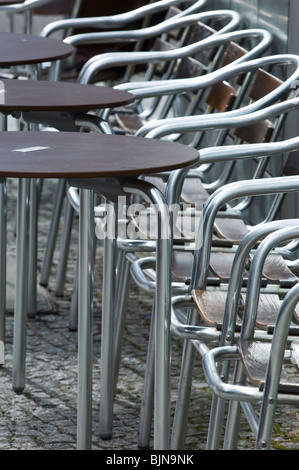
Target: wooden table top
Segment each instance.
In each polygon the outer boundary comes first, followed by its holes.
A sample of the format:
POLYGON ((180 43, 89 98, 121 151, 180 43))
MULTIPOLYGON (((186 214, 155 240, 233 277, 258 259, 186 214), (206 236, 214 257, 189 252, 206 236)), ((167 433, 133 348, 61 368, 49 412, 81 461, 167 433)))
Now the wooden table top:
POLYGON ((0 135, 0 177, 35 178, 104 178, 109 177, 122 178, 163 171, 167 171, 192 166, 199 163, 199 155, 197 150, 187 146, 160 140, 154 140, 140 137, 89 133, 57 132, 42 132, 2 131, 0 135))
POLYGON ((0 66, 5 67, 16 65, 22 65, 33 64, 62 59, 70 55, 74 51, 74 47, 57 39, 39 37, 41 36, 14 33, 10 32, 0 32, 0 66))
POLYGON ((0 0, 0 6, 4 6, 8 5, 17 4, 24 3, 24 0, 0 0))
POLYGON ((0 111, 53 111, 58 110, 62 111, 102 109, 107 108, 126 105, 134 101, 134 96, 128 92, 107 87, 101 86, 62 82, 53 82, 38 80, 22 80, 2 79, 0 82, 0 111))

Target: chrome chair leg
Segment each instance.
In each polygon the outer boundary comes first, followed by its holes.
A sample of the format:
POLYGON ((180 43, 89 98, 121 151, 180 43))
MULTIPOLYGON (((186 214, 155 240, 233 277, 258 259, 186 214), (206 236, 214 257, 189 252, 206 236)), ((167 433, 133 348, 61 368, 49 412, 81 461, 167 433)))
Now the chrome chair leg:
POLYGON ((29 187, 30 183, 28 179, 19 179, 18 196, 17 227, 17 241, 16 264, 16 285, 15 290, 14 325, 13 348, 14 346, 13 361, 13 388, 16 393, 21 393, 25 386, 26 350, 26 334, 27 312, 28 280, 28 231, 29 209, 29 187))
POLYGON ((155 306, 153 306, 152 313, 152 318, 149 337, 147 357, 146 367, 144 381, 144 387, 142 400, 141 405, 139 424, 138 445, 139 449, 148 449, 150 446, 150 441, 151 427, 153 419, 154 399, 154 336, 155 314, 155 306))
MULTIPOLYGON (((223 445, 224 450, 232 450, 236 449, 238 437, 239 426, 240 422, 241 408, 240 403, 236 401, 231 401, 229 404, 229 408, 227 420, 226 424, 226 428, 224 440, 224 447, 223 445)), ((243 371, 239 369, 241 369, 241 365, 237 363, 235 377, 235 383, 240 383, 238 384, 244 383, 245 377, 243 371)))
POLYGON ((126 258, 126 254, 121 250, 118 257, 117 280, 117 303, 115 311, 116 313, 115 323, 115 327, 114 362, 113 368, 114 374, 114 389, 116 392, 117 385, 117 381, 121 357, 122 340, 124 333, 125 324, 127 311, 128 300, 128 296, 130 281, 130 263, 126 258))
POLYGON ((40 284, 45 287, 48 283, 55 246, 60 217, 61 215, 62 206, 65 194, 66 182, 65 180, 58 180, 57 187, 53 210, 51 222, 47 243, 45 255, 41 271, 40 280, 40 284))
MULTIPOLYGON (((101 355, 101 367, 100 390, 101 395, 100 412, 100 435, 102 439, 110 439, 112 435, 113 396, 114 379, 113 375, 114 355, 114 328, 115 306, 115 284, 116 280, 115 275, 117 244, 116 236, 105 236, 104 243, 104 255, 103 270, 104 274, 103 278, 102 315, 101 355)), ((111 202, 111 205, 114 209, 114 217, 107 217, 107 230, 108 234, 117 234, 117 211, 116 204, 111 202)))
POLYGON ((66 198, 65 216, 64 221, 65 221, 63 231, 60 248, 60 256, 57 269, 56 278, 56 282, 55 295, 59 297, 63 296, 65 280, 67 265, 69 250, 71 236, 72 224, 74 214, 74 210, 71 204, 70 204, 66 198))
POLYGON ((220 445, 221 431, 225 406, 225 400, 221 399, 217 397, 213 396, 210 414, 209 427, 208 433, 207 440, 206 450, 219 450, 220 445))
POLYGON ((80 193, 79 240, 79 265, 78 288, 78 390, 77 429, 77 446, 78 450, 87 450, 91 448, 92 424, 92 351, 93 347, 92 338, 93 312, 92 306, 93 302, 93 265, 94 237, 93 220, 94 216, 93 209, 93 192, 88 190, 83 189, 80 193))
POLYGON ((5 362, 5 340, 6 318, 6 285, 7 245, 7 192, 6 181, 0 183, 0 258, 0 288, 1 292, 0 307, 0 365, 3 365, 5 362))
POLYGON ((191 341, 187 340, 184 343, 184 348, 182 358, 182 362, 180 379, 177 399, 173 424, 171 443, 171 450, 182 450, 185 446, 185 440, 187 432, 187 425, 192 381, 193 368, 196 352, 196 351, 191 341))

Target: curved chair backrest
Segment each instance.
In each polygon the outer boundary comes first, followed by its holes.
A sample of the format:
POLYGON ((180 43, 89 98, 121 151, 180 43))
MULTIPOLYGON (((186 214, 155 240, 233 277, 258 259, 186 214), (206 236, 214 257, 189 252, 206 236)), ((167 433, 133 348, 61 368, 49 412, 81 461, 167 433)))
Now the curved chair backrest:
POLYGON ((26 34, 32 34, 32 24, 34 15, 39 14, 46 15, 51 14, 64 15, 70 18, 75 18, 78 14, 83 0, 69 0, 65 2, 59 2, 56 0, 27 0, 23 1, 10 2, 0 4, 0 13, 3 12, 8 14, 10 25, 10 31, 14 31, 14 15, 18 13, 23 13, 25 18, 24 28, 26 34))
POLYGON ((48 36, 60 30, 70 29, 79 29, 91 27, 92 29, 105 30, 115 30, 121 28, 128 28, 137 21, 150 18, 154 15, 164 12, 172 6, 176 6, 183 9, 177 15, 182 16, 195 13, 203 9, 207 2, 207 0, 199 0, 194 2, 193 0, 161 0, 124 13, 108 16, 101 16, 82 18, 60 20, 50 23, 42 30, 41 35, 44 36, 48 36), (188 5, 185 9, 184 6, 188 5))
MULTIPOLYGON (((198 40, 191 36, 193 27, 195 29, 198 22, 206 24, 213 20, 218 22, 217 29, 210 30, 210 35, 221 34, 235 29, 239 24, 240 18, 239 14, 231 10, 219 10, 200 13, 179 18, 173 17, 151 27, 142 30, 96 33, 88 36, 99 42, 118 42, 121 38, 124 42, 152 40, 157 38, 161 38, 165 41, 171 32, 179 30, 183 31, 181 38, 174 47, 161 51, 149 50, 138 52, 128 52, 126 56, 124 52, 117 52, 113 54, 104 54, 96 55, 89 60, 82 68, 78 80, 82 83, 90 83, 96 73, 111 66, 118 67, 124 64, 143 64, 161 61, 172 61, 184 56, 186 57, 194 52, 188 48, 188 41, 195 41, 198 46, 198 40), (179 49, 185 47, 187 49, 179 49)), ((65 41, 75 45, 79 42, 86 40, 86 36, 76 35, 65 39, 65 41)), ((206 31, 200 43, 209 42, 209 37, 206 31)))
MULTIPOLYGON (((163 34, 163 26, 165 21, 169 21, 193 14, 201 10, 206 0, 201 0, 185 9, 178 8, 184 2, 176 0, 163 0, 140 8, 131 12, 106 17, 84 18, 55 22, 47 27, 41 32, 41 36, 48 36, 57 31, 62 29, 62 26, 72 28, 73 36, 64 36, 66 41, 73 44, 76 48, 77 52, 73 57, 74 60, 83 55, 83 63, 100 53, 101 54, 110 51, 114 52, 116 47, 118 51, 138 51, 144 48, 151 47, 149 41, 158 36, 165 40, 169 35, 173 33, 173 40, 176 40, 177 46, 181 44, 178 32, 173 29, 166 37, 167 31, 163 34), (161 12, 165 12, 165 20, 157 19, 157 14, 160 19, 161 12), (90 32, 83 32, 85 28, 90 28, 90 32), (80 33, 74 34, 80 27, 80 33), (162 29, 159 27, 162 23, 162 29)), ((53 80, 61 79, 61 68, 64 63, 58 61, 53 80)), ((127 67, 127 76, 129 76, 130 67, 127 67)))

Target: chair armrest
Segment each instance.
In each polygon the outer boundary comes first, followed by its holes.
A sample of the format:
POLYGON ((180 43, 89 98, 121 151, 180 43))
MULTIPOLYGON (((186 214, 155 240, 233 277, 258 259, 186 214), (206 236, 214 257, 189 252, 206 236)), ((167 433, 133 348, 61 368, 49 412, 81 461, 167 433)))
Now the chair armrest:
MULTIPOLYGON (((226 320, 224 323, 223 334, 223 338, 226 338, 226 344, 233 344, 236 320, 239 306, 239 299, 241 292, 241 287, 240 279, 242 279, 246 262, 251 251, 259 241, 271 234, 283 228, 292 228, 298 223, 298 219, 289 219, 287 220, 282 220, 274 221, 262 224, 256 227, 246 235, 240 244, 236 252, 233 263, 227 292, 226 303, 224 311, 224 317, 226 320)), ((260 273, 260 278, 263 276, 260 273)))
MULTIPOLYGON (((262 277, 262 272, 265 260, 267 256, 271 251, 282 243, 284 243, 299 237, 299 221, 294 219, 289 227, 286 222, 284 227, 268 235, 260 244, 256 251, 251 264, 248 284, 243 316, 243 322, 241 338, 245 340, 252 340, 254 333, 258 308, 260 285, 260 281, 262 277)), ((291 317, 289 319, 291 322, 291 317)), ((287 333, 288 328, 286 330, 287 333)))
POLYGON ((225 347, 217 347, 212 349, 203 356, 202 361, 204 371, 207 382, 212 391, 215 395, 229 400, 232 398, 236 397, 236 394, 244 400, 250 402, 257 402, 262 400, 263 392, 256 387, 249 387, 245 386, 225 383, 221 377, 219 371, 218 362, 226 360, 240 359, 240 355, 237 346, 227 346, 225 347))
POLYGON ((26 0, 25 2, 19 3, 3 5, 0 6, 0 12, 4 11, 8 13, 12 13, 23 12, 28 10, 32 10, 39 7, 52 2, 54 0, 26 0))
MULTIPOLYGON (((117 88, 131 91, 137 98, 145 98, 164 95, 190 92, 194 92, 198 90, 215 84, 220 81, 229 79, 241 73, 246 73, 258 68, 276 63, 281 64, 285 63, 292 64, 296 67, 295 71, 290 75, 288 79, 271 94, 267 95, 273 97, 277 92, 282 93, 291 88, 298 76, 299 72, 299 56, 292 54, 280 54, 254 59, 246 62, 246 54, 243 58, 244 62, 240 63, 241 59, 224 67, 217 71, 214 71, 204 76, 185 79, 163 80, 152 85, 142 88, 138 87, 135 89, 128 84, 118 85, 117 88)), ((219 35, 214 41, 222 40, 219 35)))
MULTIPOLYGON (((171 6, 180 5, 183 0, 164 0, 140 7, 134 10, 119 14, 109 16, 95 17, 68 19, 56 21, 49 24, 42 30, 40 34, 45 37, 50 35, 59 30, 69 28, 75 29, 89 27, 103 29, 114 29, 127 26, 129 24, 153 14, 155 14, 166 10, 171 6)), ((203 8, 207 1, 208 0, 199 0, 192 6, 192 0, 186 0, 186 2, 191 3, 191 6, 184 10, 180 15, 190 14, 198 11, 203 8)))
MULTIPOLYGON (((148 138, 160 138, 173 133, 182 133, 206 130, 226 129, 233 128, 244 127, 272 117, 278 115, 287 113, 298 108, 299 102, 299 98, 294 98, 263 108, 264 101, 259 100, 256 102, 235 110, 210 115, 188 116, 158 120, 147 124, 137 131, 136 135, 141 136, 145 136, 148 138)), ((234 152, 234 146, 209 149, 200 151, 203 159, 210 158, 216 161, 218 156, 220 161, 227 158, 227 152, 234 152), (205 157, 207 153, 209 157, 205 157)), ((253 144, 245 145, 241 148, 255 152, 255 148, 253 144)), ((238 148, 235 152, 239 153, 238 148)))
MULTIPOLYGON (((130 30, 94 32, 81 34, 78 34, 65 38, 64 41, 74 45, 82 44, 116 42, 133 42, 139 40, 143 40, 159 36, 172 30, 190 25, 197 21, 200 21, 212 19, 219 19, 227 16, 229 23, 220 29, 216 34, 224 33, 237 27, 240 21, 240 15, 236 12, 232 10, 217 10, 217 12, 212 11, 183 16, 178 18, 175 16, 160 23, 149 27, 130 30)), ((94 27, 97 27, 97 22, 94 20, 94 27)))
MULTIPOLYGON (((128 64, 134 64, 150 62, 154 62, 160 60, 168 61, 187 56, 192 55, 208 47, 217 46, 218 42, 214 43, 213 38, 232 30, 239 24, 240 18, 239 14, 230 10, 219 10, 216 12, 208 12, 200 13, 180 18, 173 18, 151 27, 137 30, 112 32, 94 33, 89 33, 81 35, 76 35, 65 39, 64 41, 75 46, 79 44, 98 43, 105 43, 134 42, 152 38, 175 29, 192 25, 198 21, 204 21, 212 19, 227 18, 228 23, 210 37, 207 38, 190 45, 184 46, 168 51, 122 52, 100 54, 93 57, 82 67, 78 81, 85 84, 89 83, 94 75, 98 72, 108 67, 122 66, 128 64)), ((227 38, 225 37, 218 44, 226 43, 227 38)))

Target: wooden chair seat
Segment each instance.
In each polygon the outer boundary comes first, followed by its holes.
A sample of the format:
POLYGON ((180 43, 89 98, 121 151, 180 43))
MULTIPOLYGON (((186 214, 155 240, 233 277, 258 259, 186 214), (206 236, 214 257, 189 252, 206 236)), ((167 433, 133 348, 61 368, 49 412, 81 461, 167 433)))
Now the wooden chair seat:
MULTIPOLYGON (((277 254, 269 254, 266 259, 263 270, 263 276, 267 281, 268 284, 276 284, 282 287, 290 287, 297 283, 298 279, 288 267, 282 256, 277 254)), ((235 254, 234 252, 225 252, 221 251, 219 252, 212 252, 210 259, 210 266, 215 275, 219 277, 222 282, 228 282, 231 275, 231 270, 235 254)), ((245 271, 244 278, 247 279, 247 271, 245 271)), ((250 256, 248 261, 248 262, 252 261, 250 256)))
POLYGON ((241 218, 222 217, 218 217, 215 219, 214 228, 215 232, 219 238, 227 239, 239 244, 243 238, 247 235, 249 231, 245 223, 241 218))
POLYGON ((266 259, 263 270, 263 273, 268 280, 269 283, 275 283, 275 284, 279 283, 281 286, 290 287, 299 281, 298 279, 288 267, 283 257, 277 254, 269 254, 266 259))
POLYGON ((123 109, 119 109, 115 110, 115 116, 116 124, 124 131, 128 134, 132 134, 132 135, 140 128, 144 125, 144 122, 136 112, 132 109, 126 108, 121 108, 123 109))
POLYGON ((196 205, 202 204, 203 205, 207 200, 210 194, 208 192, 205 188, 202 182, 199 178, 191 178, 186 179, 183 185, 181 196, 182 203, 196 205))
POLYGON ((297 340, 294 341, 293 340, 290 346, 291 354, 291 361, 296 367, 299 372, 299 341, 297 340))
MULTIPOLYGON (((269 284, 268 285, 274 284, 288 289, 298 282, 297 276, 290 270, 282 256, 278 254, 269 254, 265 260, 263 272, 263 285, 269 284)), ((222 283, 228 283, 231 276, 231 271, 235 254, 235 251, 229 252, 215 249, 210 256, 210 277, 214 279, 217 278, 222 283)), ((191 276, 193 256, 191 252, 185 251, 174 251, 172 256, 173 270, 173 275, 176 280, 182 280, 183 282, 187 282, 191 276)), ((248 278, 248 272, 245 268, 243 275, 244 285, 248 278)), ((251 263, 251 257, 249 257, 248 262, 251 263)), ((214 248, 216 244, 216 240, 215 238, 214 248)), ((222 241, 218 241, 220 246, 221 242, 222 241)))
MULTIPOLYGON (((199 313, 204 322, 209 326, 213 327, 219 330, 222 330, 224 308, 226 300, 226 292, 224 291, 195 290, 193 293, 193 298, 199 313)), ((241 325, 241 321, 239 317, 239 321, 236 322, 236 330, 239 330, 241 325)), ((240 307, 242 308, 243 299, 241 297, 240 302, 240 307)))
MULTIPOLYGON (((269 362, 271 343, 256 341, 242 341, 239 346, 241 356, 243 364, 250 382, 262 391, 264 387, 267 368, 269 362)), ((279 393, 290 393, 295 394, 299 393, 299 383, 295 382, 293 378, 292 379, 283 366, 281 374, 279 389, 279 393)))
MULTIPOLYGON (((137 212, 128 214, 129 218, 128 229, 128 238, 152 239, 156 239, 157 225, 156 214, 144 205, 142 202, 140 206, 136 206, 132 205, 133 210, 137 212)), ((180 244, 193 242, 198 232, 200 217, 199 215, 195 216, 180 212, 180 213, 174 225, 174 239, 176 244, 180 243, 180 244)), ((243 221, 233 218, 235 219, 228 219, 228 227, 229 225, 229 221, 233 220, 236 227, 240 226, 240 230, 236 233, 238 235, 237 239, 232 239, 219 236, 218 230, 215 230, 215 233, 213 237, 213 246, 217 247, 225 247, 227 248, 239 243, 242 238, 243 221)), ((158 184, 159 189, 163 190, 163 183, 158 184)), ((218 218, 216 219, 215 228, 216 228, 218 222, 218 218)))
MULTIPOLYGON (((227 294, 225 291, 203 290, 194 290, 192 294, 198 310, 202 318, 208 325, 216 327, 220 330, 223 323, 223 316, 227 294)), ((256 327, 261 330, 266 331, 270 334, 272 334, 276 319, 276 313, 279 310, 281 303, 279 296, 275 294, 266 294, 264 293, 260 295, 256 323, 256 327)), ((236 329, 241 323, 244 304, 245 306, 245 295, 241 294, 238 312, 239 321, 237 321, 236 329)), ((295 335, 299 335, 299 326, 293 322, 291 324, 290 331, 295 335)), ((298 312, 296 318, 299 319, 298 312)))

